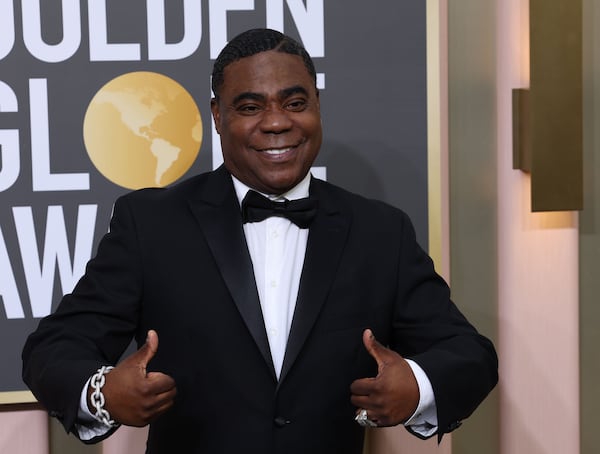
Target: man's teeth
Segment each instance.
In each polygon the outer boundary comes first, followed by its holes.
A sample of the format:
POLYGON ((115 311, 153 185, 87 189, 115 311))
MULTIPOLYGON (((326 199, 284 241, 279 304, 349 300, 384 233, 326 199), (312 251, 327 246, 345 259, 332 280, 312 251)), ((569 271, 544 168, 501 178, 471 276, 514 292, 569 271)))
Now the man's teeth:
POLYGON ((279 155, 285 153, 291 149, 289 148, 284 148, 282 149, 270 149, 264 150, 264 152, 270 155, 279 155))

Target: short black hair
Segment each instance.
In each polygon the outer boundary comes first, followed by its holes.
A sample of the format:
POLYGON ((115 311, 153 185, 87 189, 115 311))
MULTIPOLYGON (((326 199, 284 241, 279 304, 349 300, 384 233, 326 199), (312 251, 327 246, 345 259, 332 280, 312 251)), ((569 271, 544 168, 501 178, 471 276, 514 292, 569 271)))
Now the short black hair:
POLYGON ((214 63, 212 74, 212 80, 211 84, 214 95, 218 98, 220 89, 224 82, 224 69, 230 64, 243 58, 248 57, 263 52, 273 50, 299 56, 303 59, 304 64, 306 68, 316 85, 316 73, 313 61, 304 47, 297 41, 275 30, 262 28, 245 31, 234 38, 222 49, 214 63))

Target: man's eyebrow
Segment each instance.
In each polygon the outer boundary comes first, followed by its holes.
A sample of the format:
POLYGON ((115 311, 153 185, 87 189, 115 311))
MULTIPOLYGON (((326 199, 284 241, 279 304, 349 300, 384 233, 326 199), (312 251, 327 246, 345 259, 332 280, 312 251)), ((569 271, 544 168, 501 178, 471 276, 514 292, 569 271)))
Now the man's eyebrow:
MULTIPOLYGON (((255 101, 262 102, 266 100, 266 95, 260 93, 254 92, 242 92, 236 96, 233 100, 233 104, 236 104, 242 101, 250 100, 255 101)), ((302 94, 308 96, 308 91, 303 86, 299 85, 295 85, 287 88, 282 89, 278 92, 278 96, 282 99, 285 99, 291 96, 298 94, 302 94)))
POLYGON ((297 94, 303 94, 307 96, 308 96, 308 92, 304 87, 300 85, 296 85, 291 87, 280 90, 279 95, 282 99, 284 99, 297 94))
POLYGON ((233 104, 236 104, 242 101, 249 100, 259 101, 263 101, 265 100, 265 96, 261 94, 253 92, 243 92, 236 96, 233 100, 233 104))

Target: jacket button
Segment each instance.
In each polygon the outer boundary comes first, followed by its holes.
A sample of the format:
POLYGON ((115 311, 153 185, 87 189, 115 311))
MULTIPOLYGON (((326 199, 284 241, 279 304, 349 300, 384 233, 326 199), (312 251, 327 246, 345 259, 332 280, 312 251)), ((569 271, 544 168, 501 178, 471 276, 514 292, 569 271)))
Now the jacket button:
POLYGON ((274 424, 278 427, 283 427, 291 423, 291 421, 281 416, 279 416, 274 419, 274 424))

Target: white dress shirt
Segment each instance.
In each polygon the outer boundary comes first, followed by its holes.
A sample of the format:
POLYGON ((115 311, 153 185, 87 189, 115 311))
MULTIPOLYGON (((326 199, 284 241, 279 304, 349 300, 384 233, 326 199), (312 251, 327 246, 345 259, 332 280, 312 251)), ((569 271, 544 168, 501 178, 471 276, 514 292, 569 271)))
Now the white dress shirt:
MULTIPOLYGON (((278 217, 270 217, 260 222, 246 222, 243 227, 252 263, 264 322, 277 378, 280 375, 297 298, 301 273, 304 262, 309 229, 301 229, 286 218, 278 217)), ((308 197, 310 173, 293 189, 278 197, 262 194, 271 199, 281 201, 285 199, 292 200, 308 197)), ((250 188, 233 178, 236 193, 240 204, 250 188)))

